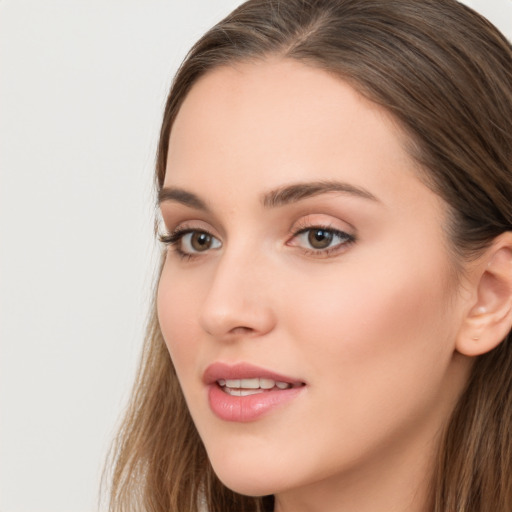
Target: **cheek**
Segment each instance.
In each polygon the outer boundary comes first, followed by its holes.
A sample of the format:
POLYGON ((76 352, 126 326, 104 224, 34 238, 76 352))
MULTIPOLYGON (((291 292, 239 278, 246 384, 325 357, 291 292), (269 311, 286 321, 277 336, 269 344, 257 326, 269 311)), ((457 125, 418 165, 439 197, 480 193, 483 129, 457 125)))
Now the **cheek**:
POLYGON ((189 369, 194 365, 197 352, 198 336, 197 338, 198 326, 197 317, 191 313, 197 305, 197 294, 192 286, 183 283, 183 275, 171 272, 168 266, 164 266, 158 285, 157 296, 157 311, 160 327, 166 344, 181 382, 181 375, 190 375, 189 369))
MULTIPOLYGON (((456 327, 452 306, 452 291, 447 289, 448 275, 437 266, 418 268, 395 261, 394 266, 384 265, 363 272, 348 265, 329 279, 303 280, 299 290, 295 289, 289 300, 293 312, 286 323, 291 326, 292 338, 298 341, 307 355, 314 377, 330 381, 349 396, 364 396, 368 400, 381 400, 386 393, 410 395, 432 385, 432 389, 439 385, 452 356, 456 327)), ((361 264, 358 268, 366 269, 370 267, 361 264)))
MULTIPOLYGON (((304 305, 309 314, 304 311, 295 317, 316 320, 310 324, 315 330, 332 334, 333 346, 325 348, 336 350, 341 340, 346 350, 358 352, 365 356, 367 348, 372 351, 389 348, 397 344, 407 343, 427 332, 435 336, 436 325, 453 318, 450 309, 456 286, 441 240, 436 244, 437 233, 432 233, 430 247, 425 249, 423 241, 415 229, 397 234, 362 244, 340 261, 339 265, 329 268, 308 280, 301 280, 302 291, 294 290, 295 296, 308 301, 304 305), (387 346, 382 342, 386 338, 387 346)), ((301 307, 298 300, 296 306, 301 307)))
POLYGON ((288 298, 293 313, 287 319, 290 335, 307 366, 311 401, 309 429, 322 431, 322 437, 331 442, 312 442, 306 458, 319 467, 339 464, 340 460, 356 460, 379 446, 379 442, 399 439, 411 432, 429 428, 445 414, 450 405, 446 378, 452 355, 453 319, 450 310, 451 299, 446 293, 446 286, 432 273, 420 278, 416 272, 405 276, 402 268, 400 280, 388 267, 387 272, 374 272, 365 276, 350 272, 337 282, 333 280, 327 285, 318 286, 319 280, 303 280, 301 288, 288 298), (329 422, 325 422, 325 412, 329 410, 329 422), (344 444, 340 439, 351 440, 344 444), (334 442, 339 449, 333 450, 334 442))
POLYGON ((322 289, 320 296, 308 301, 302 301, 296 306, 304 309, 301 314, 296 310, 295 319, 301 321, 301 331, 307 330, 315 338, 321 337, 319 344, 327 351, 340 351, 354 355, 358 353, 363 357, 404 344, 411 343, 425 334, 433 332, 442 314, 446 301, 441 289, 437 290, 435 285, 416 279, 389 280, 386 276, 374 276, 370 282, 351 277, 345 280, 338 286, 330 284, 322 289))

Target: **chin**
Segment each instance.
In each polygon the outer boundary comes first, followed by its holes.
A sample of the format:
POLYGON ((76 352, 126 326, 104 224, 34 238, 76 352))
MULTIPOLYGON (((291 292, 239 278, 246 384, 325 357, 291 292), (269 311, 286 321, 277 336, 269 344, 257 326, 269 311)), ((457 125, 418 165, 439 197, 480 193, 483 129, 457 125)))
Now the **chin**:
POLYGON ((283 480, 282 475, 276 474, 269 468, 260 466, 249 470, 241 464, 229 465, 224 461, 219 464, 212 463, 213 468, 215 473, 219 479, 226 487, 239 494, 253 497, 270 495, 282 491, 286 484, 283 480))

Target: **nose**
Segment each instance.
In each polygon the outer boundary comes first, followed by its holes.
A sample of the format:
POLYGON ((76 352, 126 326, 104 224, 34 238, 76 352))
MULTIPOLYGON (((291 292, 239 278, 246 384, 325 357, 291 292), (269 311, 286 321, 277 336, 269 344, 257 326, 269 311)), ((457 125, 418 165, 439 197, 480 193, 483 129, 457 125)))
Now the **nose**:
POLYGON ((220 339, 228 340, 243 336, 249 336, 253 337, 262 336, 273 330, 276 322, 275 310, 272 306, 272 289, 268 266, 263 260, 257 261, 253 258, 239 254, 238 256, 225 254, 218 263, 200 313, 200 325, 210 335, 220 339))

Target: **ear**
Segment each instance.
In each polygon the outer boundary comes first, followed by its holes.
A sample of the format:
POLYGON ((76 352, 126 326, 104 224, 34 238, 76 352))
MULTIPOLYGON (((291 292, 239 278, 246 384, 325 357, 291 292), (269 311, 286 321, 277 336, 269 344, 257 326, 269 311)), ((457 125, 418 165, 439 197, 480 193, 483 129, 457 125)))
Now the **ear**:
POLYGON ((492 244, 478 260, 471 272, 471 286, 473 290, 471 303, 456 340, 456 349, 461 353, 468 356, 476 356, 486 353, 500 344, 509 333, 512 327, 512 232, 506 232, 496 238, 492 244))

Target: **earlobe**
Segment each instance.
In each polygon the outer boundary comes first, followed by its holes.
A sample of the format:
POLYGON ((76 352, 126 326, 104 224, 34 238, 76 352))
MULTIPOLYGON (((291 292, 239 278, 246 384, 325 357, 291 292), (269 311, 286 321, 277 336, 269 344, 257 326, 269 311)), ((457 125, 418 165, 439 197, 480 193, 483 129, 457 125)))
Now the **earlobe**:
POLYGON ((496 238, 492 245, 487 249, 476 265, 474 284, 476 288, 475 298, 466 316, 457 337, 456 347, 459 352, 468 356, 477 356, 490 351, 500 344, 512 329, 512 232, 506 232, 496 238))

